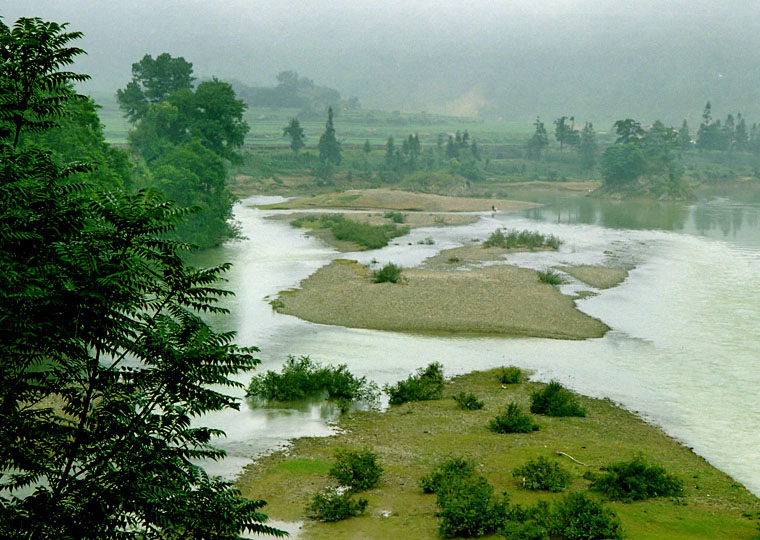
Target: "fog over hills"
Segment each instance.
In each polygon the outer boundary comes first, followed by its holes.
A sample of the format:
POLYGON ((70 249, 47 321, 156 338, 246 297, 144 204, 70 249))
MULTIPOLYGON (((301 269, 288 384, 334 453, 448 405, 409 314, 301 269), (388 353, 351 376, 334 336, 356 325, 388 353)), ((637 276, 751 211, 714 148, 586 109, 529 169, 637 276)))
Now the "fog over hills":
POLYGON ((70 28, 86 33, 80 45, 90 53, 76 66, 94 77, 87 89, 111 93, 130 79, 130 65, 146 53, 181 55, 193 63, 198 77, 216 76, 259 85, 274 85, 277 72, 291 69, 321 84, 339 89, 344 98, 357 96, 364 107, 471 114, 478 112, 514 121, 528 121, 538 114, 547 119, 574 114, 577 119, 605 122, 630 115, 647 123, 657 118, 678 125, 684 117, 696 126, 705 102, 711 99, 716 117, 741 111, 750 121, 760 121, 760 11, 756 1, 672 0, 572 0, 435 1, 261 0, 184 0, 109 2, 90 0, 24 0, 4 3, 0 11, 7 25, 21 15, 70 22, 70 28))

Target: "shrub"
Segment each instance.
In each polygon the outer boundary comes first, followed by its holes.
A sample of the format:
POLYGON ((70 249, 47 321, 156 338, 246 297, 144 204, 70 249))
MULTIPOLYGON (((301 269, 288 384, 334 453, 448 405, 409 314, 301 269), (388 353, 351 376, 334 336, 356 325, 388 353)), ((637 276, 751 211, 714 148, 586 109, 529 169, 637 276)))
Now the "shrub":
POLYGON ((539 391, 535 392, 531 395, 531 412, 544 415, 560 417, 567 416, 585 416, 586 412, 584 408, 579 405, 574 395, 568 390, 563 387, 559 382, 551 381, 545 388, 539 391))
POLYGON ((296 357, 289 356, 280 373, 269 371, 265 374, 254 376, 251 381, 247 390, 247 395, 268 400, 285 401, 300 399, 321 392, 326 392, 329 399, 347 402, 363 401, 372 402, 378 397, 379 392, 377 386, 363 377, 359 378, 350 373, 346 365, 341 365, 337 367, 325 366, 313 361, 307 356, 296 357))
POLYGON ((522 486, 531 490, 543 490, 553 492, 559 492, 565 489, 570 478, 570 473, 564 469, 560 467, 556 461, 551 461, 544 456, 540 456, 535 460, 530 460, 524 466, 513 469, 513 477, 518 478, 522 477, 522 486))
POLYGON ((400 281, 402 277, 402 268, 392 263, 388 263, 377 271, 373 272, 373 283, 381 283, 385 282, 396 283, 400 281))
POLYGON ((319 521, 328 522, 335 522, 362 514, 366 510, 369 500, 362 498, 355 502, 350 491, 341 492, 333 488, 328 488, 322 492, 315 494, 311 503, 307 506, 306 510, 308 517, 319 521))
POLYGON ((336 462, 327 474, 338 481, 341 485, 350 487, 354 491, 362 491, 373 488, 378 484, 383 471, 382 467, 378 464, 378 455, 369 450, 357 451, 359 452, 345 451, 338 451, 336 454, 336 462))
POLYGON ((494 497, 492 487, 485 478, 478 476, 473 476, 468 478, 453 480, 437 492, 437 503, 440 509, 439 515, 442 519, 439 529, 441 536, 445 538, 453 538, 462 537, 471 538, 493 533, 499 530, 507 519, 508 500, 506 496, 500 497, 494 497))
POLYGON ((536 508, 536 521, 547 529, 552 538, 567 540, 581 540, 622 539, 622 532, 620 524, 615 513, 598 502, 591 499, 583 493, 569 493, 556 502, 551 512, 548 511, 548 505, 539 503, 536 508))
POLYGON ((452 397, 457 403, 460 409, 467 410, 478 410, 484 408, 484 403, 478 400, 476 396, 472 393, 461 392, 458 394, 452 397))
POLYGON ((498 379, 501 384, 516 384, 520 383, 523 379, 523 375, 522 371, 518 368, 513 366, 507 367, 502 367, 497 375, 498 379))
POLYGON ((384 214, 384 217, 391 220, 394 223, 398 224, 403 223, 405 219, 403 214, 399 212, 389 211, 384 214))
POLYGON ((318 216, 306 216, 292 220, 291 225, 295 227, 303 227, 315 229, 330 229, 335 239, 354 242, 366 248, 373 249, 385 247, 391 239, 408 233, 408 227, 399 227, 394 224, 375 226, 365 223, 361 223, 351 220, 340 214, 326 214, 318 216))
POLYGON ((435 362, 428 365, 426 368, 417 370, 416 374, 409 376, 406 380, 400 381, 394 385, 386 385, 385 392, 389 395, 391 404, 396 405, 411 401, 423 401, 427 400, 440 399, 444 386, 443 367, 439 362, 435 362))
POLYGON ((533 249, 545 247, 557 250, 562 242, 556 236, 550 235, 544 235, 534 231, 524 231, 510 230, 496 229, 483 244, 484 248, 499 247, 508 249, 517 248, 524 248, 533 249))
POLYGON ((521 408, 515 403, 510 403, 506 410, 491 420, 489 426, 491 430, 500 433, 526 433, 538 430, 540 428, 531 417, 522 412, 521 408))
POLYGON ((539 280, 544 283, 552 285, 559 285, 563 283, 563 279, 559 273, 552 269, 545 269, 537 272, 539 280))
POLYGON ((467 459, 460 457, 454 457, 444 461, 437 465, 431 473, 422 477, 419 484, 424 493, 436 493, 441 489, 455 481, 471 477, 475 474, 475 464, 467 459))
POLYGON ((648 463, 642 456, 638 456, 631 460, 619 462, 603 467, 607 472, 599 476, 592 481, 592 488, 602 493, 612 500, 619 500, 623 501, 640 500, 656 497, 683 497, 683 482, 675 476, 666 472, 662 466, 648 463))

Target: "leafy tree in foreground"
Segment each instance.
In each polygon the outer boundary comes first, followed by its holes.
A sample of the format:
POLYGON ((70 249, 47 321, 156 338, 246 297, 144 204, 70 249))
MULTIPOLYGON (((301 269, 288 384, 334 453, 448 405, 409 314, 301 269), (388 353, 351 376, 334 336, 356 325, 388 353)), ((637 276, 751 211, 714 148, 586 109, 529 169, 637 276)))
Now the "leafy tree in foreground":
POLYGON ((305 138, 304 131, 297 118, 293 118, 287 126, 283 130, 283 136, 288 136, 291 140, 290 147, 296 155, 305 145, 305 138))
POLYGON ((46 148, 17 146, 18 134, 27 126, 37 130, 52 125, 72 94, 69 83, 82 77, 61 71, 81 50, 65 47, 78 33, 64 33, 65 26, 34 19, 18 19, 12 30, 0 22, 0 86, 21 91, 3 95, 3 110, 14 112, 0 119, 0 304, 0 537, 35 539, 61 538, 208 539, 241 539, 244 531, 281 536, 285 534, 264 524, 263 501, 246 499, 226 481, 207 476, 196 460, 222 458, 224 453, 210 445, 219 430, 191 425, 192 419, 210 411, 238 407, 237 401, 219 389, 241 386, 232 378, 255 367, 254 349, 235 346, 232 333, 217 334, 198 316, 202 312, 224 312, 214 303, 229 292, 214 287, 226 265, 204 270, 187 267, 179 256, 187 246, 164 239, 187 212, 161 201, 155 193, 101 192, 77 181, 73 175, 89 167, 78 164, 61 165, 46 148), (36 92, 56 98, 56 107, 38 107, 25 97, 36 92))

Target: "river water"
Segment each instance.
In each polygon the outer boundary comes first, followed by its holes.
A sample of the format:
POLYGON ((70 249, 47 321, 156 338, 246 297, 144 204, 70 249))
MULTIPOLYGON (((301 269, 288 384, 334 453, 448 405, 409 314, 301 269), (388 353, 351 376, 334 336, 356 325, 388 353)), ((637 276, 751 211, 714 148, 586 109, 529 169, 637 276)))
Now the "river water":
MULTIPOLYGON (((226 303, 232 314, 213 323, 221 329, 237 330, 239 344, 260 347, 261 370, 278 370, 288 355, 306 355, 325 364, 347 364, 352 372, 381 384, 398 381, 415 369, 438 360, 449 376, 509 364, 531 369, 536 380, 556 379, 579 393, 611 399, 656 424, 760 495, 760 398, 760 201, 712 197, 698 204, 617 203, 578 198, 519 213, 480 214, 478 223, 460 227, 417 229, 384 249, 343 255, 283 222, 264 219, 269 213, 249 206, 278 199, 261 197, 240 203, 234 212, 247 239, 204 253, 197 264, 233 263, 226 286, 237 294, 226 303), (613 328, 603 339, 568 341, 532 338, 415 335, 318 325, 273 312, 264 297, 292 287, 332 259, 343 256, 368 263, 373 259, 411 266, 444 249, 486 236, 499 226, 557 234, 564 242, 557 253, 511 254, 507 262, 537 268, 558 264, 613 264, 632 269, 624 283, 578 302, 578 307, 613 328), (416 243, 430 236, 433 246, 416 243)), ((220 463, 206 464, 211 473, 234 476, 257 454, 277 448, 293 437, 330 434, 336 411, 331 407, 309 402, 281 408, 253 409, 244 402, 239 412, 227 411, 205 417, 203 422, 224 429, 228 436, 218 442, 230 455, 220 463)), ((561 287, 567 293, 590 288, 573 281, 561 287)))

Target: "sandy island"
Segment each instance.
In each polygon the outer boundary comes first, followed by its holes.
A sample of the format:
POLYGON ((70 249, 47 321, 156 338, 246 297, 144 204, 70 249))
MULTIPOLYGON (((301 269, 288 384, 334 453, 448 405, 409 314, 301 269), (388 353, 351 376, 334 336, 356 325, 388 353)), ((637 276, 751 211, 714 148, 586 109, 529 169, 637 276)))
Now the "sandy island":
POLYGON ((316 323, 393 331, 414 332, 491 334, 544 337, 562 339, 583 339, 603 336, 609 329, 604 323, 579 311, 571 298, 562 294, 553 286, 540 282, 535 271, 508 265, 498 265, 464 271, 439 271, 420 268, 404 269, 404 283, 372 283, 369 268, 350 260, 337 260, 320 269, 301 283, 299 289, 282 293, 271 303, 278 312, 292 315, 316 323))
POLYGON ((350 190, 340 193, 334 193, 310 197, 293 199, 285 202, 266 205, 257 205, 263 209, 286 209, 335 208, 366 210, 377 209, 436 212, 468 212, 491 211, 493 206, 499 211, 512 211, 541 206, 535 203, 503 199, 451 197, 447 196, 382 189, 370 189, 368 190, 350 190))

